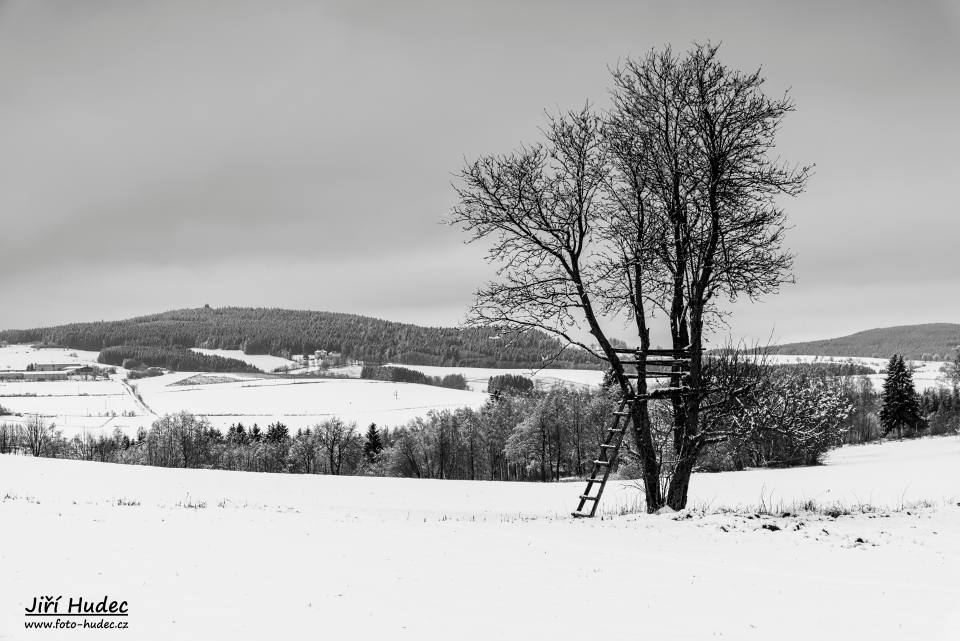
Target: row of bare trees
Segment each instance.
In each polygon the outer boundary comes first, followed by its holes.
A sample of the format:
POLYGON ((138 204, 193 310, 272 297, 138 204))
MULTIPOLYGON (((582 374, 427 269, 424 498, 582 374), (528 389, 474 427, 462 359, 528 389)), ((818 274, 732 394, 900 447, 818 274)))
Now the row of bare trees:
POLYGON ((111 435, 78 434, 69 440, 39 416, 24 426, 0 423, 0 453, 18 453, 55 458, 66 458, 167 467, 320 474, 362 474, 421 478, 495 480, 559 480, 562 476, 583 474, 587 462, 595 457, 612 399, 604 390, 584 390, 558 386, 550 390, 522 392, 499 390, 482 408, 435 411, 393 429, 370 427, 361 435, 355 426, 335 417, 293 434, 280 422, 263 429, 234 424, 225 433, 213 428, 207 418, 184 412, 163 416, 132 438, 117 431, 111 435))
POLYGON ((379 470, 382 474, 426 478, 485 480, 554 481, 562 477, 583 475, 588 461, 596 458, 598 447, 613 400, 604 390, 586 390, 557 386, 544 392, 520 394, 503 393, 495 395, 482 407, 476 410, 466 408, 454 411, 433 412, 389 432, 379 470))
POLYGON ((61 452, 63 440, 61 432, 57 430, 55 425, 39 415, 27 417, 26 422, 0 422, 0 454, 15 453, 29 454, 35 457, 57 457, 61 452))
POLYGON ((498 279, 480 290, 468 317, 473 324, 506 326, 518 332, 539 328, 607 361, 621 393, 642 399, 632 405, 633 435, 643 471, 647 510, 685 507, 690 475, 703 449, 718 437, 711 428, 725 424, 717 418, 737 409, 736 395, 750 385, 726 376, 742 370, 712 376, 702 353, 707 328, 720 318, 722 300, 769 295, 790 279, 791 257, 782 245, 786 219, 778 198, 801 193, 808 177, 808 167, 790 168, 774 157, 775 139, 783 118, 795 108, 790 97, 765 94, 761 73, 735 70, 719 61, 717 46, 698 45, 682 56, 668 48, 625 63, 613 72, 612 106, 602 113, 589 106, 548 118, 543 142, 467 163, 455 185, 459 198, 450 221, 465 230, 471 241, 487 242, 490 260, 500 266, 498 279), (689 372, 672 401, 670 447, 663 448, 651 422, 645 375, 651 327, 656 321, 667 326, 674 350, 692 350, 689 372), (610 338, 608 326, 615 321, 633 328, 639 363, 625 364, 610 338), (636 384, 627 374, 639 374, 636 384))

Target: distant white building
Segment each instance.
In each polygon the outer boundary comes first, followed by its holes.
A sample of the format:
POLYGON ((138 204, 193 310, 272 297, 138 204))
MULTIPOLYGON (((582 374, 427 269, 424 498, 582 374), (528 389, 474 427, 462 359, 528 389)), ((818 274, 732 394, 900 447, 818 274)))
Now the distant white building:
POLYGON ((75 362, 71 363, 32 363, 32 371, 41 372, 66 371, 79 365, 75 362))
POLYGON ((8 370, 6 371, 0 371, 0 381, 21 381, 28 382, 51 381, 62 381, 67 380, 71 372, 65 371, 16 371, 8 370))

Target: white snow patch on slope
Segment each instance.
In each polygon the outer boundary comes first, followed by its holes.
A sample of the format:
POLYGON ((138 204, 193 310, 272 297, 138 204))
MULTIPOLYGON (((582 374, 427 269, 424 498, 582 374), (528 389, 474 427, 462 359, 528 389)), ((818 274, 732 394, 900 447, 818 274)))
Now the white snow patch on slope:
POLYGON ((77 350, 65 348, 36 348, 30 344, 15 344, 11 345, 0 346, 0 370, 25 370, 30 364, 39 363, 57 363, 81 365, 86 364, 96 365, 99 352, 93 351, 77 350))
POLYGON ((487 391, 487 384, 490 377, 507 374, 519 375, 533 379, 538 383, 548 387, 555 384, 561 383, 584 387, 597 387, 601 384, 604 374, 602 370, 559 369, 553 368, 536 370, 530 369, 449 367, 396 364, 389 364, 397 367, 401 367, 421 372, 430 376, 441 377, 453 374, 461 374, 466 379, 469 389, 481 392, 487 391))
POLYGON ((253 366, 265 372, 271 372, 280 367, 285 367, 296 365, 294 361, 280 357, 269 355, 249 355, 241 350, 234 350, 191 348, 191 351, 210 356, 219 356, 225 358, 230 358, 244 362, 253 366))
POLYGON ((213 425, 222 429, 238 421, 248 425, 256 422, 262 425, 274 421, 281 421, 293 430, 309 427, 331 417, 337 417, 362 427, 372 422, 388 426, 397 426, 432 410, 455 409, 461 407, 479 408, 487 399, 486 394, 422 385, 351 379, 256 378, 230 383, 194 385, 170 385, 196 375, 196 373, 177 373, 136 381, 136 388, 154 413, 160 415, 185 410, 208 417, 213 425))
MULTIPOLYGON (((885 379, 885 374, 879 373, 886 368, 889 359, 863 357, 804 355, 790 355, 772 354, 765 357, 766 362, 773 364, 816 363, 850 363, 864 365, 873 369, 878 373, 867 375, 877 391, 881 390, 885 379)), ((915 386, 918 392, 922 392, 927 389, 933 389, 949 386, 943 375, 942 369, 946 363, 942 361, 906 361, 912 369, 915 386)))

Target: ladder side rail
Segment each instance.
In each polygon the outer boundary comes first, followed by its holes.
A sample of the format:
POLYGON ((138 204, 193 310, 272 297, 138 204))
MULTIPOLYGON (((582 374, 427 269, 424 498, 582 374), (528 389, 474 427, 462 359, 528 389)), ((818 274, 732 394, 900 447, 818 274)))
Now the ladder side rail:
POLYGON ((623 410, 633 404, 633 397, 622 399, 618 410, 614 414, 613 424, 607 428, 607 433, 601 446, 598 459, 594 461, 594 466, 583 495, 580 496, 580 501, 573 516, 593 518, 611 472, 613 464, 616 460, 622 443, 632 419, 632 413, 623 410), (583 508, 588 500, 592 502, 589 514, 583 514, 583 508), (596 496, 590 496, 590 490, 594 485, 598 485, 596 496), (604 458, 604 454, 609 451, 610 455, 604 458), (612 449, 603 445, 614 445, 612 449))
MULTIPOLYGON (((611 464, 602 465, 594 461, 590 478, 587 481, 587 485, 578 505, 577 512, 582 512, 584 506, 587 500, 592 500, 594 504, 591 514, 592 516, 600 497, 602 493, 610 472, 611 464), (593 485, 599 485, 596 496, 588 498, 582 498, 590 494, 590 490, 593 485), (601 468, 605 468, 601 473, 601 468)), ((612 431, 619 423, 620 416, 616 415, 613 428, 608 428, 604 440, 601 444, 600 451, 598 457, 602 459, 604 454, 604 449, 601 445, 610 445, 613 438, 616 432, 612 431)), ((620 433, 622 439, 623 430, 620 433)))

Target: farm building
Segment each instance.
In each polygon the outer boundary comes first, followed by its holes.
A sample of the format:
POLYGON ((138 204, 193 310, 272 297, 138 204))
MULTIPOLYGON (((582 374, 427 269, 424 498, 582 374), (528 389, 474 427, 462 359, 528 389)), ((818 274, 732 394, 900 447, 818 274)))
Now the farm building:
POLYGON ((43 372, 64 371, 77 366, 77 363, 33 363, 29 369, 38 372, 43 372))

